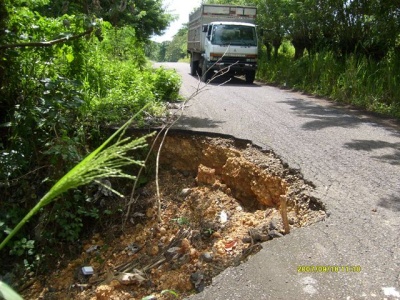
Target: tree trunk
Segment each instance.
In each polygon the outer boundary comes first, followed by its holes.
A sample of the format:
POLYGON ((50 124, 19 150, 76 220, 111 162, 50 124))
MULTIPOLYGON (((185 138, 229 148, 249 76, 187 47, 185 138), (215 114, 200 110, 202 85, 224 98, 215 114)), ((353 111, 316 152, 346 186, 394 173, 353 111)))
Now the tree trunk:
POLYGON ((295 49, 295 54, 294 58, 295 60, 299 59, 303 57, 304 51, 306 48, 307 44, 304 38, 301 37, 297 38, 296 37, 292 39, 292 43, 295 49))
POLYGON ((278 51, 282 43, 282 39, 280 38, 276 38, 278 39, 274 39, 272 45, 273 43, 274 51, 274 59, 276 60, 278 56, 278 51))
POLYGON ((271 59, 271 55, 273 48, 271 44, 272 43, 266 42, 268 41, 264 41, 264 44, 266 47, 267 60, 270 61, 271 59))
POLYGON ((294 58, 296 60, 302 58, 304 53, 305 47, 305 45, 303 44, 295 44, 297 45, 293 45, 295 49, 295 53, 294 58))

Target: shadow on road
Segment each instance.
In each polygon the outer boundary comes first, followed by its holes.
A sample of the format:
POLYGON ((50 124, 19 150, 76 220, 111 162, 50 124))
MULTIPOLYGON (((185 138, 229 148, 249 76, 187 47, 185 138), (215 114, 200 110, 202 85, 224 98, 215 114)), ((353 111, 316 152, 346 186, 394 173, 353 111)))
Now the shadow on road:
POLYGON ((207 118, 203 118, 193 117, 182 116, 179 120, 175 126, 175 127, 183 129, 200 128, 217 128, 221 126, 221 124, 225 123, 226 122, 219 121, 215 121, 207 118))
MULTIPOLYGON (((231 86, 239 86, 244 87, 242 86, 251 87, 261 87, 260 85, 254 84, 250 84, 246 82, 244 77, 234 77, 226 75, 219 75, 221 76, 216 75, 208 84, 214 86, 222 85, 231 86)), ((194 77, 200 79, 196 76, 192 76, 194 77)))
POLYGON ((383 199, 377 204, 380 206, 387 209, 391 210, 395 212, 400 212, 400 197, 397 195, 392 195, 391 197, 384 199, 383 199))
POLYGON ((346 114, 346 110, 338 108, 326 107, 310 102, 304 101, 304 99, 291 98, 280 102, 292 106, 292 110, 295 110, 297 115, 303 118, 308 118, 313 120, 304 124, 302 128, 306 130, 319 130, 324 129, 330 127, 334 127, 353 128, 359 125, 363 121, 358 118, 354 116, 346 114))
POLYGON ((306 123, 301 127, 306 130, 311 130, 315 131, 331 127, 354 128, 362 123, 368 123, 373 126, 389 128, 393 129, 392 134, 400 137, 400 121, 392 119, 365 111, 348 108, 350 107, 336 103, 331 103, 327 106, 326 106, 299 98, 288 98, 287 100, 278 102, 292 106, 292 109, 299 117, 312 119, 312 121, 306 123))
MULTIPOLYGON (((356 128, 363 123, 367 123, 373 126, 379 127, 383 127, 390 130, 390 134, 397 137, 400 136, 398 123, 388 123, 384 117, 379 118, 366 112, 350 110, 345 107, 339 107, 334 104, 326 106, 299 98, 291 98, 280 102, 290 105, 297 116, 311 120, 301 126, 305 130, 316 131, 331 127, 350 128, 356 128)), ((393 150, 391 154, 376 156, 371 157, 393 165, 400 165, 400 143, 392 143, 381 140, 354 140, 344 144, 344 147, 355 150, 372 152, 374 150, 386 149, 393 150)))
POLYGON ((376 140, 353 140, 353 141, 345 144, 345 148, 353 149, 359 151, 366 151, 370 152, 374 150, 385 149, 393 149, 393 154, 388 155, 376 156, 372 156, 372 158, 380 159, 393 165, 400 165, 400 143, 392 143, 384 141, 376 140))

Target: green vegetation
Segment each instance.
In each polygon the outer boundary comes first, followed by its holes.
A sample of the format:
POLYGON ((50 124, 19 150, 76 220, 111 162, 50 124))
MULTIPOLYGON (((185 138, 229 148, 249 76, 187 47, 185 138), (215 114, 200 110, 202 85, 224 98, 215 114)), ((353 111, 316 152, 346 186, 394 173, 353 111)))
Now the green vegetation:
MULTIPOLYGON (((326 97, 342 103, 354 105, 360 108, 394 117, 400 118, 400 19, 397 5, 389 1, 353 1, 347 2, 331 0, 304 0, 300 1, 288 0, 239 0, 235 1, 221 0, 208 0, 203 3, 222 4, 251 5, 257 7, 260 48, 258 79, 276 85, 299 90, 312 94, 326 97)), ((151 59, 162 61, 177 61, 182 58, 175 53, 185 53, 186 41, 182 35, 188 26, 184 26, 172 41, 152 46, 158 54, 151 59)))
POLYGON ((260 69, 258 73, 259 78, 271 83, 298 89, 312 94, 325 96, 340 102, 354 105, 360 108, 400 118, 400 47, 399 40, 400 19, 395 4, 378 1, 353 1, 345 3, 331 0, 317 1, 311 0, 297 1, 281 0, 277 1, 267 0, 256 0, 259 13, 258 24, 263 30, 260 35, 263 46, 260 55, 260 69))
MULTIPOLYGON (((165 111, 166 102, 178 99, 180 79, 175 72, 160 68, 154 69, 145 56, 145 46, 152 34, 162 32, 173 18, 162 10, 162 0, 128 1, 123 3, 98 1, 83 1, 76 3, 61 1, 0 1, 0 194, 0 241, 6 240, 0 245, 1 276, 5 276, 7 283, 14 284, 13 278, 22 278, 30 272, 48 271, 52 265, 51 261, 80 250, 76 243, 90 230, 106 227, 111 221, 121 219, 126 205, 116 191, 124 188, 124 182, 113 177, 133 179, 138 170, 133 165, 118 172, 112 166, 122 167, 127 160, 122 159, 122 151, 135 149, 131 142, 123 139, 96 156, 87 155, 112 133, 114 125, 119 127, 136 114, 135 126, 142 124, 145 116, 161 116, 165 111), (68 249, 62 246, 66 243, 77 246, 68 249), (84 163, 75 166, 84 159, 84 163), (27 214, 34 207, 33 213, 27 214)), ((135 153, 137 160, 143 154, 143 150, 135 153)))
MULTIPOLYGON (((112 132, 113 126, 120 126, 144 109, 135 120, 136 127, 144 123, 144 116, 161 116, 165 110, 165 102, 178 99, 180 77, 172 71, 160 68, 154 70, 148 60, 163 61, 180 61, 186 58, 187 25, 183 27, 171 41, 158 44, 149 40, 152 35, 162 33, 173 18, 162 9, 162 0, 126 1, 83 1, 77 2, 41 0, 37 1, 7 0, 0 2, 0 192, 0 242, 9 237, 0 247, 1 275, 7 275, 8 283, 33 271, 48 271, 52 265, 46 261, 59 258, 66 242, 73 246, 84 236, 89 224, 91 229, 106 227, 111 220, 121 219, 125 205, 114 191, 119 190, 123 184, 111 178, 116 174, 126 174, 130 180, 137 170, 132 168, 104 176, 104 169, 94 168, 91 179, 100 179, 83 187, 89 181, 77 176, 78 182, 65 182, 68 172, 82 171, 76 165, 101 144, 112 132), (99 193, 114 201, 99 202, 99 193), (55 193, 54 186, 63 192, 55 193), (33 207, 34 213, 27 215, 33 207)), ((258 78, 273 84, 302 90, 312 94, 325 96, 341 102, 400 118, 400 19, 396 3, 378 1, 290 0, 220 1, 207 2, 257 6, 260 44, 258 78)), ((129 141, 122 139, 115 147, 132 146, 129 141)), ((118 150, 110 146, 107 158, 118 150)), ((104 156, 96 156, 103 164, 108 162, 104 156)), ((69 254, 79 251, 79 247, 71 247, 69 254)), ((0 283, 3 291, 9 292, 7 286, 0 283)), ((176 219, 177 224, 184 224, 185 220, 176 219)))
POLYGON ((188 61, 187 54, 187 37, 188 29, 187 25, 184 25, 173 38, 172 41, 166 41, 161 43, 151 42, 146 48, 146 55, 151 59, 155 61, 163 62, 167 61, 168 62, 176 62, 185 60, 188 61))
MULTIPOLYGON (((128 127, 136 116, 134 116, 120 128, 109 138, 65 175, 53 185, 50 189, 6 237, 0 244, 0 251, 11 239, 40 209, 56 200, 58 196, 71 189, 75 189, 80 186, 89 184, 92 182, 97 182, 119 196, 124 196, 110 187, 103 184, 98 180, 105 178, 126 178, 136 180, 135 176, 125 173, 122 169, 124 166, 137 164, 136 165, 142 166, 143 162, 129 158, 128 151, 132 151, 146 146, 146 136, 137 139, 125 138, 120 137, 113 145, 107 147, 110 142, 128 127)), ((16 242, 15 246, 22 243, 24 248, 33 249, 33 241, 27 241, 25 237, 21 240, 16 242)), ((23 251, 18 254, 23 255, 23 251)))

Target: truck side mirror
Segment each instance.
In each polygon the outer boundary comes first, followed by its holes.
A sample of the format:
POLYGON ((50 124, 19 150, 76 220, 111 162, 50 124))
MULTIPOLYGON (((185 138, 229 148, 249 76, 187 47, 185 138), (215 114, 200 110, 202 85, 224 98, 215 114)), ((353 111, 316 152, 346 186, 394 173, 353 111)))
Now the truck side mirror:
POLYGON ((207 32, 208 26, 209 25, 206 24, 202 25, 202 32, 207 32))

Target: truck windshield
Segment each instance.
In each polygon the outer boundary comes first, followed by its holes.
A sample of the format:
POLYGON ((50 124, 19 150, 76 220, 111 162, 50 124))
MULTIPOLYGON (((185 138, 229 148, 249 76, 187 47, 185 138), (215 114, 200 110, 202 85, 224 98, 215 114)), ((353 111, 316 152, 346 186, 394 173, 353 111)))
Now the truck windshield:
POLYGON ((213 26, 211 43, 215 45, 229 45, 252 46, 257 46, 257 42, 256 37, 255 28, 251 26, 239 25, 217 24, 213 26))

